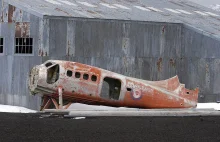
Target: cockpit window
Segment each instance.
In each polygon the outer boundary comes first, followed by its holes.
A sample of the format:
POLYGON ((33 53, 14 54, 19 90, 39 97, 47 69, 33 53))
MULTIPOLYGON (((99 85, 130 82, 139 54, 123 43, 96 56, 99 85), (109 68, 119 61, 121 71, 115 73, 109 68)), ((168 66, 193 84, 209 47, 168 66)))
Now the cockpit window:
POLYGON ((47 69, 47 82, 48 84, 52 84, 56 82, 59 78, 59 65, 53 65, 55 66, 51 66, 51 67, 47 69))
POLYGON ((49 66, 54 65, 50 62, 49 62, 44 65, 47 67, 51 67, 49 66))

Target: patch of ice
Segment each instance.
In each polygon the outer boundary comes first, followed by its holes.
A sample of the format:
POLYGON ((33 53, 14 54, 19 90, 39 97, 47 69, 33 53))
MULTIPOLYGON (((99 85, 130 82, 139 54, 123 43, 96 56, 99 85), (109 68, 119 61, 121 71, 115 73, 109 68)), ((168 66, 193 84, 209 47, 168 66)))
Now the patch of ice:
POLYGON ((16 106, 4 105, 0 105, 0 112, 16 113, 35 113, 38 111, 28 109, 23 107, 16 106))

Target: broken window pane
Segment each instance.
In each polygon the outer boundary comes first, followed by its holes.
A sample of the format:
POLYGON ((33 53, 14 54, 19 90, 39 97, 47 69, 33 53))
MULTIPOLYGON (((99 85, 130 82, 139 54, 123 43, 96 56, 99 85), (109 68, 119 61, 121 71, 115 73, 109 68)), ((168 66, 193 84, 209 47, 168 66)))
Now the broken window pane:
POLYGON ((18 53, 19 51, 19 47, 17 45, 16 48, 15 53, 18 53))
POLYGON ((47 67, 48 67, 52 65, 54 65, 50 62, 49 62, 44 65, 47 67))
POLYGON ((3 53, 3 46, 0 46, 0 53, 3 53))
POLYGON ((15 41, 15 54, 32 54, 33 52, 33 38, 16 38, 15 41))
POLYGON ((0 54, 4 52, 3 49, 4 51, 4 46, 3 43, 4 45, 3 38, 0 38, 0 54))
POLYGON ((0 38, 0 45, 3 46, 3 38, 0 38))

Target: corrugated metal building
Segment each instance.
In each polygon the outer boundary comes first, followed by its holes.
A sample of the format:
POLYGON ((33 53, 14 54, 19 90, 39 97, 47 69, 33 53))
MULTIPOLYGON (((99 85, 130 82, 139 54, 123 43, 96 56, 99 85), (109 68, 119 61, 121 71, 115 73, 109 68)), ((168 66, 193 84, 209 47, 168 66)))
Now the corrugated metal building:
POLYGON ((175 75, 179 75, 180 81, 186 84, 186 88, 200 87, 199 102, 214 102, 220 100, 220 74, 220 14, 196 4, 183 0, 129 0, 125 1, 119 0, 106 1, 102 0, 86 0, 82 1, 68 0, 1 0, 0 11, 0 74, 0 103, 4 104, 24 106, 33 109, 39 109, 40 102, 40 98, 30 96, 27 87, 27 80, 30 68, 37 64, 41 63, 48 59, 61 59, 75 61, 96 66, 129 76, 150 80, 159 80, 166 79, 175 75))

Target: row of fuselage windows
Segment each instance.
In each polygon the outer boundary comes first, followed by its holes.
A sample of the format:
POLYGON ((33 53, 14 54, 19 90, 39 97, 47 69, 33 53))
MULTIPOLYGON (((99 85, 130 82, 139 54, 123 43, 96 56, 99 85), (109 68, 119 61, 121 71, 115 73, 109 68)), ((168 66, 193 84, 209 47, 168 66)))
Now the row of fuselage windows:
MULTIPOLYGON (((89 80, 89 78, 92 80, 90 81, 96 82, 97 80, 97 76, 96 75, 92 75, 91 78, 90 78, 89 74, 85 73, 83 75, 83 79, 85 80, 89 80)), ((73 72, 69 70, 68 69, 67 74, 68 77, 72 77, 73 76, 73 72)), ((75 78, 81 78, 81 73, 79 72, 75 72, 75 78)))
MULTIPOLYGON (((17 54, 33 54, 33 38, 15 38, 15 46, 14 53, 17 54)), ((0 38, 0 54, 3 54, 4 52, 4 38, 0 38)))

